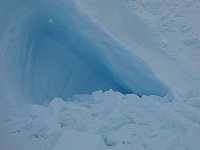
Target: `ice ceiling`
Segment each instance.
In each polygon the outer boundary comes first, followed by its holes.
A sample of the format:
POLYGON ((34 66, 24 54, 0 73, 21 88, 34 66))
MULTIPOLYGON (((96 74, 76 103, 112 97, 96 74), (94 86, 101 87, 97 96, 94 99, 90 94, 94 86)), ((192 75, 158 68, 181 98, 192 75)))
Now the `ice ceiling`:
POLYGON ((135 93, 139 95, 154 95, 165 96, 168 92, 168 88, 156 78, 150 68, 141 59, 137 57, 127 49, 121 46, 100 29, 97 24, 92 21, 88 16, 81 11, 74 1, 70 0, 25 0, 8 0, 0 6, 0 59, 0 71, 1 81, 0 89, 3 95, 11 98, 16 97, 23 99, 29 99, 39 103, 58 97, 66 98, 78 94, 89 94, 97 90, 106 90, 111 89, 125 93, 135 93))

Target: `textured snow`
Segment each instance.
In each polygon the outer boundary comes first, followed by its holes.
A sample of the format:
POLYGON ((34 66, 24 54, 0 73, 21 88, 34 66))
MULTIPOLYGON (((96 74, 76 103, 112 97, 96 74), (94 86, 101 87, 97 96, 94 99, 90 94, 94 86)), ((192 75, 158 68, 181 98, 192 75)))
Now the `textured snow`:
MULTIPOLYGON (((20 142, 20 140, 28 139, 31 142, 44 140, 43 144, 28 149, 51 149, 58 150, 73 149, 71 150, 86 149, 117 150, 126 150, 139 149, 143 150, 147 149, 152 150, 160 148, 164 150, 181 149, 198 150, 200 145, 199 141, 200 137, 200 109, 192 106, 189 106, 179 101, 167 97, 163 98, 156 96, 145 96, 141 98, 133 94, 125 95, 110 90, 105 92, 99 91, 95 92, 90 95, 81 95, 64 101, 58 98, 56 98, 46 106, 36 105, 28 105, 21 109, 20 115, 16 115, 9 118, 6 123, 8 135, 8 138, 11 142, 17 135, 18 139, 14 142, 20 142)), ((8 145, 3 149, 14 149, 13 145, 8 145)), ((181 98, 180 96, 175 99, 181 98)))
POLYGON ((157 78, 161 80, 171 88, 179 92, 183 95, 186 95, 192 89, 199 88, 199 78, 200 72, 199 72, 200 48, 198 44, 200 32, 199 19, 200 15, 199 11, 200 5, 199 1, 178 0, 174 1, 168 0, 110 0, 109 1, 105 0, 100 1, 98 0, 76 0, 80 5, 95 22, 114 39, 133 53, 138 56, 149 65, 154 72, 157 78), (192 46, 185 46, 190 45, 192 46))

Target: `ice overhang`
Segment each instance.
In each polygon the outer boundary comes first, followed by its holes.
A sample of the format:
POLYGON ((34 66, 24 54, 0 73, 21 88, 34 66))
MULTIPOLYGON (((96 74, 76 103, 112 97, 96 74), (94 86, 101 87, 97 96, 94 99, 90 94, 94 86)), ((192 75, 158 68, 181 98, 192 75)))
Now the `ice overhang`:
POLYGON ((2 83, 1 89, 13 95, 25 95, 37 103, 41 103, 47 100, 51 100, 55 97, 61 97, 64 99, 72 96, 76 94, 89 94, 97 90, 107 90, 112 89, 120 92, 124 94, 129 93, 134 93, 140 95, 154 95, 165 96, 169 89, 161 82, 157 79, 147 64, 138 57, 112 39, 105 33, 80 10, 79 11, 72 0, 65 1, 61 0, 57 1, 49 0, 37 1, 21 1, 15 2, 15 6, 7 4, 8 8, 8 12, 7 17, 1 14, 1 21, 4 23, 0 25, 1 62, 1 66, 0 70, 2 83))

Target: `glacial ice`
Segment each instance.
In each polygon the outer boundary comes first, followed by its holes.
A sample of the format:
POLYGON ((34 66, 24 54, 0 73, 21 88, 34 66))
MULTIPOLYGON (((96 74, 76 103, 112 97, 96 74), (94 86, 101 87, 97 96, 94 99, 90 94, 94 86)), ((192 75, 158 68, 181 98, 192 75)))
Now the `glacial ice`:
POLYGON ((140 1, 132 0, 33 0, 0 0, 0 137, 0 149, 5 150, 69 150, 88 149, 109 150, 154 150, 158 149, 169 150, 199 150, 200 144, 200 76, 199 62, 200 58, 199 47, 200 28, 199 23, 199 12, 200 1, 176 0, 144 0, 140 1))
POLYGON ((55 97, 61 97, 65 99, 76 94, 82 94, 86 93, 90 94, 94 91, 99 90, 107 90, 111 89, 125 93, 134 93, 138 95, 154 95, 165 96, 169 91, 168 87, 156 78, 153 72, 145 62, 128 50, 113 40, 76 6, 72 0, 68 1, 61 0, 58 2, 51 0, 37 1, 14 1, 10 0, 2 5, 1 22, 3 22, 0 27, 1 59, 1 65, 0 69, 1 77, 1 88, 4 93, 8 93, 7 97, 19 97, 19 99, 32 100, 38 103, 42 103, 47 100, 51 100, 55 97), (4 14, 8 15, 5 18, 4 14))

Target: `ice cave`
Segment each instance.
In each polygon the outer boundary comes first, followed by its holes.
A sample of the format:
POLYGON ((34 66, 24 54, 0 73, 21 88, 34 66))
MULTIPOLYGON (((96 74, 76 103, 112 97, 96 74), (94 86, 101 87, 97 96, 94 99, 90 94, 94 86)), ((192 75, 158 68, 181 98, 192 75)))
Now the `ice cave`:
POLYGON ((199 150, 200 144, 200 38, 200 1, 193 0, 70 0, 0 0, 0 150, 7 150, 134 150, 181 150, 199 150))
POLYGON ((154 95, 165 96, 168 92, 168 87, 158 80, 147 64, 141 59, 112 39, 87 16, 72 3, 61 1, 57 2, 52 0, 35 1, 9 1, 0 9, 1 22, 0 31, 1 67, 0 65, 1 84, 0 86, 3 96, 12 98, 17 97, 38 103, 42 103, 47 100, 51 100, 55 97, 67 98, 77 94, 90 94, 95 91, 100 90, 107 90, 112 89, 120 92, 124 94, 130 93, 134 93, 138 95, 154 95))

